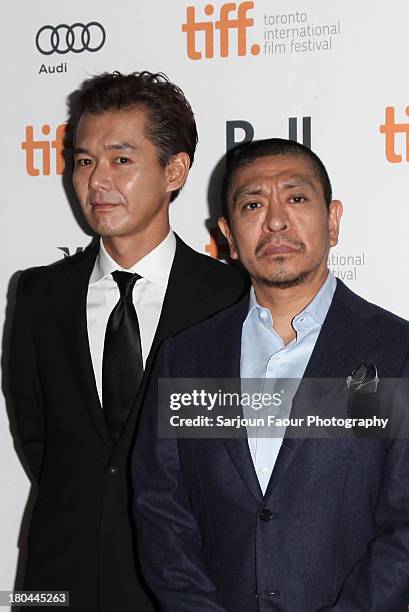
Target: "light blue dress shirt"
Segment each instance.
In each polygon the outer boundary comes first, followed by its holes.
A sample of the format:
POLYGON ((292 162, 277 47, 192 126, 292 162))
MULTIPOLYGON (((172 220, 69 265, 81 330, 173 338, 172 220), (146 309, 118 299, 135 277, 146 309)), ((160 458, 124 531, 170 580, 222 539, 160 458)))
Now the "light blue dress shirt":
MULTIPOLYGON (((289 416, 292 398, 304 373, 333 298, 336 287, 336 279, 329 270, 326 281, 308 306, 292 320, 292 324, 297 337, 286 345, 273 327, 273 320, 270 310, 259 305, 253 288, 251 288, 248 314, 244 322, 242 331, 240 373, 242 379, 254 379, 249 381, 242 380, 242 391, 253 390, 268 378, 268 393, 281 392, 281 388, 276 390, 274 379, 295 379, 291 398, 287 405, 287 413, 278 415, 282 417, 289 416)), ((282 443, 282 437, 269 438, 261 435, 252 427, 248 441, 254 467, 264 495, 282 443)), ((252 408, 243 408, 244 417, 255 417, 254 410, 251 415, 252 408)))

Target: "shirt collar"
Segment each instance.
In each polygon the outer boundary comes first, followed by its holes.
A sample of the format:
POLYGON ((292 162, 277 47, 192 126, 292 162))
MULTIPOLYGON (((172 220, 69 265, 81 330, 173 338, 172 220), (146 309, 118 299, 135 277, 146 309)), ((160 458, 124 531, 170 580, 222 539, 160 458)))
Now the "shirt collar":
POLYGON ((113 271, 118 270, 135 273, 155 284, 166 287, 170 273, 176 249, 176 238, 171 228, 165 239, 151 251, 130 268, 126 269, 119 265, 109 254, 104 246, 102 239, 100 241, 100 245, 99 252, 90 279, 89 284, 95 284, 110 275, 113 271))
MULTIPOLYGON (((324 283, 313 299, 297 317, 303 313, 308 314, 313 318, 321 325, 323 324, 331 304, 336 287, 337 282, 332 272, 328 269, 328 274, 324 283)), ((249 316, 252 310, 257 308, 260 309, 264 309, 258 303, 253 286, 251 287, 249 305, 249 316)))

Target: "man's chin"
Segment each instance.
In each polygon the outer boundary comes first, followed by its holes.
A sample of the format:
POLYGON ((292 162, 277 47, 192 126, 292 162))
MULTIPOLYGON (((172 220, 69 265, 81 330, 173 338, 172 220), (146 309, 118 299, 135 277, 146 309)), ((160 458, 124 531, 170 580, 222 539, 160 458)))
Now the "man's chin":
POLYGON ((256 277, 258 282, 268 287, 282 289, 286 289, 298 286, 304 283, 308 276, 308 272, 293 273, 283 272, 278 272, 268 276, 260 276, 256 277))
POLYGON ((109 238, 120 237, 127 234, 126 227, 125 228, 117 224, 112 223, 108 218, 97 223, 93 222, 91 226, 95 233, 103 237, 109 238))

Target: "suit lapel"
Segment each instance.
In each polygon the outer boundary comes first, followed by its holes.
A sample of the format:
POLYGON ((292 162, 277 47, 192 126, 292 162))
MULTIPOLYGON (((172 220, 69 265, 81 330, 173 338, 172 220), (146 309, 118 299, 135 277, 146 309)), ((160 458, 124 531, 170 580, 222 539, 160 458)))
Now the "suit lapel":
MULTIPOLYGON (((329 310, 308 363, 302 380, 293 401, 292 416, 296 416, 298 409, 302 406, 301 412, 305 415, 309 413, 314 414, 317 407, 322 399, 322 395, 319 384, 313 385, 308 380, 316 378, 340 378, 345 379, 364 359, 370 342, 367 336, 364 313, 355 311, 351 307, 351 301, 357 298, 349 291, 343 283, 337 280, 337 287, 329 310), (307 406, 311 406, 310 412, 307 406)), ((271 495, 302 447, 309 439, 284 438, 266 492, 266 498, 271 495)), ((372 343, 377 339, 371 338, 372 343)))
POLYGON ((198 277, 199 275, 194 260, 192 262, 192 253, 194 258, 194 252, 176 235, 176 248, 174 260, 171 269, 160 317, 146 365, 146 375, 149 376, 155 356, 159 347, 163 340, 174 335, 191 324, 195 321, 195 298, 197 294, 198 277))
POLYGON ((351 300, 356 299, 356 296, 337 280, 337 288, 330 308, 305 371, 304 378, 346 378, 359 363, 364 356, 369 345, 377 339, 368 337, 365 314, 352 308, 351 300))
MULTIPOLYGON (((228 379, 240 379, 240 364, 242 327, 248 311, 248 296, 246 296, 230 311, 228 323, 224 328, 223 333, 218 335, 216 344, 218 348, 218 358, 213 366, 214 370, 209 377, 222 377, 228 379)), ((245 485, 255 499, 260 502, 262 498, 262 493, 251 456, 247 437, 241 438, 231 438, 223 437, 223 442, 231 460, 245 485)), ((212 363, 214 356, 211 352, 213 346, 209 346, 208 362, 212 363)))
POLYGON ((172 336, 206 318, 207 308, 203 306, 207 297, 207 285, 203 283, 201 277, 203 272, 198 261, 199 255, 189 247, 176 235, 176 251, 169 278, 159 321, 148 357, 146 361, 144 377, 134 402, 138 407, 142 401, 157 352, 162 342, 172 336))
POLYGON ((65 274, 61 274, 56 284, 56 292, 54 296, 55 313, 58 320, 58 327, 61 333, 66 353, 78 387, 89 415, 100 437, 106 446, 112 449, 112 443, 106 426, 98 396, 89 346, 86 313, 86 304, 89 280, 98 252, 98 244, 92 244, 85 251, 67 262, 67 267, 65 274))

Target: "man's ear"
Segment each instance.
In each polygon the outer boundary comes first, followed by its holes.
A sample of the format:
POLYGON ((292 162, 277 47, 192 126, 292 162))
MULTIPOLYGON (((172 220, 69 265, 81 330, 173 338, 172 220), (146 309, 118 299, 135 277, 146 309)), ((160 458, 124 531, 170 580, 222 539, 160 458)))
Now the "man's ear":
POLYGON ((234 260, 238 259, 238 255, 233 236, 230 227, 229 223, 225 217, 220 217, 218 221, 218 225, 220 230, 226 239, 228 243, 230 252, 230 257, 234 260))
POLYGON ((187 178, 190 168, 190 157, 186 152, 182 152, 175 155, 171 158, 166 166, 165 171, 167 182, 167 191, 170 192, 176 191, 183 186, 187 178))
POLYGON ((338 243, 338 239, 340 223, 343 211, 343 206, 340 200, 332 200, 329 205, 328 216, 328 224, 329 240, 331 248, 338 243))

